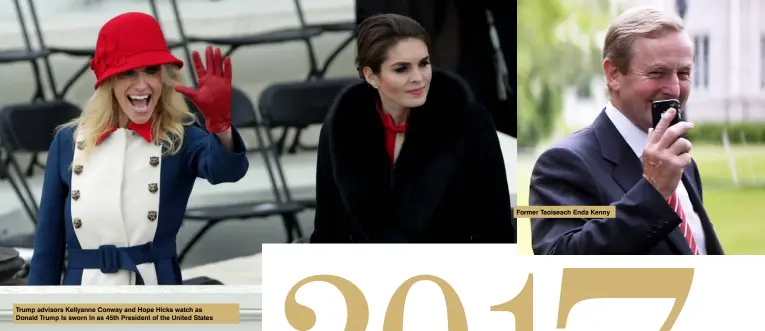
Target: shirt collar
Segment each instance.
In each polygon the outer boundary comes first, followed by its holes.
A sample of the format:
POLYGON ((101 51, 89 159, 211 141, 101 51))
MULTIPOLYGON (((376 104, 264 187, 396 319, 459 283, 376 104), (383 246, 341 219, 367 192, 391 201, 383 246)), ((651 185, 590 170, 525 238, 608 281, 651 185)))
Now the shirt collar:
MULTIPOLYGON (((142 124, 138 124, 131 122, 128 124, 127 129, 133 131, 145 139, 149 143, 153 142, 152 125, 152 121, 148 121, 142 124)), ((116 126, 112 128, 108 129, 100 135, 96 143, 97 146, 107 138, 107 137, 118 129, 116 126)))
POLYGON ((607 116, 630 147, 639 159, 642 157, 642 152, 646 145, 648 140, 648 134, 637 126, 631 121, 609 101, 606 106, 605 111, 607 116))

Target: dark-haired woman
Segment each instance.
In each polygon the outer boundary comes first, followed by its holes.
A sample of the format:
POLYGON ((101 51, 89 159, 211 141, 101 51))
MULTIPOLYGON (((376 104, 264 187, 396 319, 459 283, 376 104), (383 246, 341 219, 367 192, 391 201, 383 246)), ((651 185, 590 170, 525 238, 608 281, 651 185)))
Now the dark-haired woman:
POLYGON ((315 228, 310 240, 315 243, 516 243, 516 235, 504 162, 494 125, 487 111, 473 102, 466 87, 455 76, 431 69, 429 57, 429 36, 417 22, 407 17, 394 14, 380 14, 368 18, 358 27, 356 64, 360 74, 366 81, 348 88, 334 105, 321 131, 318 154, 315 228))

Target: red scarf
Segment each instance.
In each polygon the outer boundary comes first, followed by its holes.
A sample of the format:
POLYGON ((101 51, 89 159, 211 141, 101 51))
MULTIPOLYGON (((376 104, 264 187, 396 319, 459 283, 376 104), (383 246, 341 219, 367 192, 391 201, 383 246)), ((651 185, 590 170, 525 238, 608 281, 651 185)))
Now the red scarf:
POLYGON ((392 165, 395 161, 395 142, 397 133, 405 133, 407 128, 408 117, 404 123, 400 125, 396 125, 390 115, 385 113, 382 111, 380 102, 377 101, 376 108, 381 117, 382 122, 385 130, 385 146, 391 160, 392 165))

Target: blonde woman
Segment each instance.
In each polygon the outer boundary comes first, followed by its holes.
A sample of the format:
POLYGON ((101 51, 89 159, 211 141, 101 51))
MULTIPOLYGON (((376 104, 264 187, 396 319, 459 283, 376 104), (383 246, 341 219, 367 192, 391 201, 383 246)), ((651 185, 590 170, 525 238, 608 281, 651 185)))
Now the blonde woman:
POLYGON ((28 284, 33 285, 180 285, 182 281, 175 240, 196 178, 204 178, 213 184, 238 181, 244 176, 249 166, 243 141, 231 124, 230 106, 231 94, 231 59, 223 60, 219 49, 206 49, 206 69, 202 64, 198 52, 193 54, 200 87, 196 90, 178 85, 183 62, 170 54, 158 22, 151 16, 141 13, 125 13, 107 22, 99 33, 95 55, 90 65, 96 76, 95 92, 80 117, 57 132, 48 154, 33 256, 28 284), (190 98, 204 114, 207 131, 193 125, 194 119, 184 101, 182 93, 190 98))

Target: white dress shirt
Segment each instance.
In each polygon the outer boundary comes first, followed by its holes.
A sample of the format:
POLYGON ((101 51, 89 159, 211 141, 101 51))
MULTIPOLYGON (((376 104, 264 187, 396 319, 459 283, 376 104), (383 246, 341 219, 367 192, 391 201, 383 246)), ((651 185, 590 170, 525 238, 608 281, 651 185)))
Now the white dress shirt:
MULTIPOLYGON (((638 158, 642 158, 642 152, 647 144, 648 134, 639 128, 633 123, 609 102, 608 103, 605 110, 606 114, 627 143, 635 153, 638 158)), ((687 191, 681 180, 676 190, 681 205, 686 215, 686 219, 693 233, 696 244, 700 255, 706 255, 705 235, 703 229, 700 219, 691 202, 687 191)))

